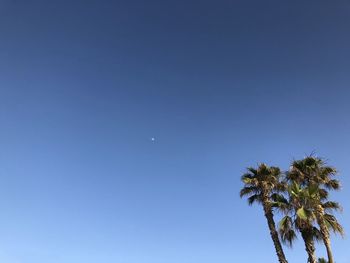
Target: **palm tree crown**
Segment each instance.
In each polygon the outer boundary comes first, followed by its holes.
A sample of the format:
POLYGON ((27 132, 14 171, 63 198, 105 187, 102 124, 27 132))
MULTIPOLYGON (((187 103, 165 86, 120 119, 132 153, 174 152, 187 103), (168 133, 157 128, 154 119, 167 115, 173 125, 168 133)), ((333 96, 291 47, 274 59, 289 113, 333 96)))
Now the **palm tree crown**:
POLYGON ((281 170, 277 167, 270 167, 265 164, 260 164, 258 168, 256 169, 252 167, 247 168, 248 172, 243 175, 241 179, 244 184, 244 186, 240 192, 240 197, 248 196, 248 204, 251 205, 255 202, 261 203, 264 198, 269 198, 270 195, 275 192, 283 191, 286 189, 286 185, 280 181, 281 175, 281 170))

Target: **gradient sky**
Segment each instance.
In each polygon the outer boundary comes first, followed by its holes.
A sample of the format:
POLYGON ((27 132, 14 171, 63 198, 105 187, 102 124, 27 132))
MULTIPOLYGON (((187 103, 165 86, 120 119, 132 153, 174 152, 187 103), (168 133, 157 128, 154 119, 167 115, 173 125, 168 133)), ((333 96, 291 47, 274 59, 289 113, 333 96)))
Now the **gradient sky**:
MULTIPOLYGON (((105 1, 72 0, 48 1, 0 0, 0 262, 9 263, 187 263, 277 262, 262 210, 259 206, 249 207, 238 195, 241 185, 239 179, 246 167, 262 162, 287 168, 290 161, 315 151, 340 170, 344 190, 331 196, 343 204, 345 212, 338 217, 350 233, 350 170, 349 166, 350 146, 350 2, 343 0, 263 1, 259 0, 183 1, 139 0, 105 1)), ((350 263, 349 239, 333 238, 336 263, 350 263)), ((306 257, 300 240, 292 251, 286 250, 290 263, 306 262, 306 257)), ((325 256, 321 247, 317 254, 325 256)))

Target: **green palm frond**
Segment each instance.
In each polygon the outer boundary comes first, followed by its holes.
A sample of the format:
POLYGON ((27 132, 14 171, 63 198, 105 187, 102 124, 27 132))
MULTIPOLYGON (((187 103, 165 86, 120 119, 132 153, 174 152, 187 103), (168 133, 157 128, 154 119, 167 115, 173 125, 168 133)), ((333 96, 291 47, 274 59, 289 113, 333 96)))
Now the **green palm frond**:
POLYGON ((279 224, 279 232, 282 242, 287 245, 291 247, 292 247, 293 242, 297 237, 294 228, 294 224, 292 218, 288 216, 284 216, 286 217, 283 217, 279 224))
POLYGON ((306 208, 302 206, 302 207, 297 210, 296 213, 298 218, 303 221, 312 221, 314 219, 314 215, 312 211, 310 209, 306 209, 306 208))
POLYGON ((336 235, 337 233, 340 234, 342 236, 344 236, 344 230, 343 228, 337 220, 336 217, 330 214, 324 214, 323 218, 328 228, 328 229, 332 230, 336 235))
POLYGON ((291 195, 295 197, 297 197, 299 194, 301 190, 300 186, 299 185, 296 181, 292 181, 291 185, 290 185, 288 190, 290 194, 291 195))
POLYGON ((291 208, 290 204, 286 198, 282 195, 278 193, 275 193, 271 195, 272 205, 273 208, 276 208, 281 211, 285 213, 289 213, 288 212, 291 208))

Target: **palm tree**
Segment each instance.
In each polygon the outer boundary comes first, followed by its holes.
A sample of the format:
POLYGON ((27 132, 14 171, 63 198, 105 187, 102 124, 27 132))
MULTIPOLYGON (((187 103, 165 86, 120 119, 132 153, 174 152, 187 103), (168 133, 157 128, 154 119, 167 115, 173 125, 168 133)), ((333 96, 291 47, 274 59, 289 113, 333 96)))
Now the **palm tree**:
POLYGON ((340 185, 339 181, 333 178, 337 173, 336 168, 327 165, 323 159, 311 156, 309 156, 301 160, 294 161, 287 176, 288 179, 297 182, 301 185, 313 190, 308 197, 309 209, 313 210, 309 214, 313 216, 320 228, 321 237, 326 248, 329 263, 334 263, 333 254, 332 254, 330 238, 330 229, 337 233, 343 234, 343 228, 338 222, 334 215, 326 213, 326 210, 338 210, 340 207, 338 203, 334 202, 325 202, 328 197, 328 190, 336 190, 340 189, 340 185))
POLYGON ((278 194, 273 195, 272 198, 275 202, 274 206, 286 214, 279 223, 279 231, 282 242, 290 246, 296 238, 296 230, 300 232, 304 241, 306 250, 308 254, 308 262, 316 262, 314 241, 324 241, 324 234, 322 233, 323 229, 317 229, 313 224, 322 220, 327 227, 326 232, 329 236, 329 229, 336 233, 343 234, 343 230, 336 218, 330 213, 335 210, 339 210, 340 208, 339 204, 331 201, 321 202, 315 197, 317 194, 317 189, 308 187, 302 188, 295 183, 288 189, 289 196, 289 200, 285 199, 282 195, 278 194), (318 211, 319 207, 323 210, 322 214, 318 211))
POLYGON ((286 187, 284 183, 280 181, 281 175, 281 170, 277 167, 270 167, 265 164, 260 164, 257 169, 251 167, 247 169, 249 171, 243 175, 241 179, 244 185, 240 192, 240 197, 248 196, 248 200, 249 206, 256 202, 262 205, 267 222, 271 237, 274 244, 277 256, 280 263, 287 263, 287 261, 276 229, 275 222, 273 216, 273 202, 271 199, 271 195, 280 191, 284 191, 286 187))
POLYGON ((310 201, 311 189, 307 188, 303 188, 295 182, 292 182, 288 189, 288 200, 282 194, 276 194, 272 195, 272 199, 274 202, 273 206, 284 213, 285 215, 279 223, 279 232, 283 243, 292 246, 293 241, 296 239, 296 231, 300 232, 305 245, 305 249, 308 255, 308 263, 316 263, 315 247, 314 240, 320 240, 320 232, 314 225, 315 216, 310 211, 310 201))

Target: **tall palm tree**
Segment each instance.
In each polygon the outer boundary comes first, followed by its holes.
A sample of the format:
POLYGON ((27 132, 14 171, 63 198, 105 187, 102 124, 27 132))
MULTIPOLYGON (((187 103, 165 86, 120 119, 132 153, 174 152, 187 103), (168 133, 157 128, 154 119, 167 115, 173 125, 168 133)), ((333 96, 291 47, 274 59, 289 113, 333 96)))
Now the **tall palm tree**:
POLYGON ((340 189, 340 185, 339 181, 333 178, 338 173, 334 167, 328 166, 322 158, 311 156, 309 156, 301 160, 294 161, 287 176, 288 179, 298 183, 311 189, 313 193, 308 196, 309 200, 310 209, 312 209, 312 214, 320 228, 321 237, 326 248, 329 263, 334 263, 333 254, 332 254, 330 238, 330 229, 343 235, 343 228, 338 222, 334 215, 328 214, 325 212, 325 208, 329 210, 336 210, 340 208, 338 203, 332 202, 325 202, 328 197, 328 190, 336 190, 340 189))
POLYGON ((243 175, 241 179, 244 185, 240 192, 241 198, 248 195, 248 200, 249 206, 256 202, 262 205, 267 222, 271 237, 274 244, 277 256, 280 263, 288 263, 286 258, 279 238, 274 219, 273 214, 273 202, 271 199, 271 195, 280 191, 284 191, 286 187, 284 183, 280 181, 281 175, 281 170, 277 167, 270 167, 265 164, 260 164, 257 169, 251 167, 247 169, 249 171, 243 175))
POLYGON ((305 245, 305 249, 308 255, 308 263, 316 263, 315 247, 314 240, 320 240, 320 232, 314 225, 314 215, 310 213, 309 204, 310 188, 303 188, 295 182, 292 182, 288 189, 288 199, 280 194, 276 194, 272 195, 272 199, 274 202, 274 206, 285 214, 279 224, 279 232, 283 243, 292 246, 293 241, 296 239, 296 231, 300 232, 305 245))
POLYGON ((314 241, 324 241, 324 235, 321 228, 319 229, 314 226, 314 223, 323 220, 327 227, 326 231, 329 236, 329 230, 331 230, 335 233, 343 234, 343 230, 336 218, 331 213, 335 210, 339 210, 340 208, 339 204, 331 201, 321 202, 314 196, 317 195, 317 189, 309 187, 303 188, 299 186, 294 182, 288 191, 289 195, 289 200, 285 199, 282 195, 276 194, 271 197, 275 201, 275 206, 286 214, 279 223, 279 230, 282 242, 290 246, 296 238, 296 231, 300 232, 304 241, 306 250, 308 254, 308 262, 316 262, 314 241), (322 217, 320 216, 319 207, 323 210, 322 217))

